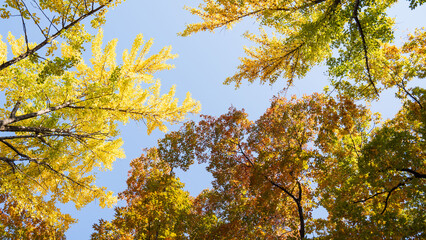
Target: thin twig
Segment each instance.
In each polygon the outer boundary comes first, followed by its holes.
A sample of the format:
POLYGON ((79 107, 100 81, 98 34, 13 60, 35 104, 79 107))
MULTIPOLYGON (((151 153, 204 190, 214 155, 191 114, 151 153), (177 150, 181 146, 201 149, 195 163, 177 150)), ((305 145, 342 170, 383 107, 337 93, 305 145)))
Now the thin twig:
POLYGON ((24 12, 21 8, 19 2, 18 2, 15 0, 15 4, 16 4, 20 13, 23 30, 24 31, 26 46, 28 52, 29 49, 29 44, 27 32, 25 21, 23 16, 24 12))

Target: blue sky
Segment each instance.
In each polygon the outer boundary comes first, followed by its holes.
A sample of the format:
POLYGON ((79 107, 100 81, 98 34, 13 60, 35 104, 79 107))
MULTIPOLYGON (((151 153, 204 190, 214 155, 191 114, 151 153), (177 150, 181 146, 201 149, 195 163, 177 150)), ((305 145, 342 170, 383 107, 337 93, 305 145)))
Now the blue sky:
MULTIPOLYGON (((162 80, 162 88, 166 91, 173 85, 177 85, 177 96, 182 100, 187 92, 191 92, 193 97, 201 102, 202 106, 201 114, 218 115, 225 113, 231 105, 239 109, 244 108, 251 119, 256 120, 266 109, 270 103, 270 99, 286 85, 284 80, 278 81, 274 86, 243 83, 241 88, 236 90, 233 86, 226 86, 222 84, 226 77, 231 76, 235 71, 238 64, 238 57, 244 56, 243 46, 252 44, 240 36, 247 30, 256 31, 257 25, 254 19, 249 19, 235 26, 232 32, 221 28, 214 33, 201 33, 188 37, 178 37, 177 33, 184 29, 185 24, 199 21, 196 17, 190 15, 182 6, 197 6, 200 1, 178 0, 160 0, 152 1, 128 0, 107 13, 107 23, 103 26, 104 32, 104 42, 118 38, 117 56, 120 60, 122 50, 130 47, 137 34, 142 33, 146 40, 153 38, 154 43, 150 53, 157 53, 162 47, 171 45, 174 53, 179 54, 178 58, 169 62, 175 65, 175 69, 159 73, 154 76, 162 80)), ((143 148, 155 146, 158 139, 165 135, 158 131, 154 131, 151 135, 147 135, 145 126, 141 123, 131 122, 121 128, 126 158, 116 160, 112 172, 101 172, 98 176, 97 185, 105 186, 116 193, 123 191, 126 187, 127 174, 130 161, 141 154, 143 148)), ((110 220, 114 213, 113 209, 103 209, 98 206, 99 202, 95 201, 79 211, 74 210, 71 203, 63 206, 63 210, 79 220, 67 233, 67 239, 88 239, 92 231, 92 225, 102 218, 110 220)), ((396 41, 400 42, 405 35, 426 22, 426 7, 424 6, 414 11, 409 10, 405 0, 390 11, 390 15, 396 17, 396 41)), ((327 83, 324 67, 317 67, 304 78, 296 82, 294 87, 287 93, 288 98, 294 94, 299 96, 322 90, 327 83)), ((210 186, 211 178, 202 166, 194 166, 186 173, 179 172, 180 179, 186 184, 186 189, 194 196, 203 189, 210 186)), ((393 92, 386 92, 380 102, 373 105, 375 111, 380 111, 384 117, 391 117, 397 110, 396 103, 393 99, 393 92)), ((20 26, 13 23, 4 24, 0 24, 0 34, 5 36, 9 30, 19 34, 20 26)), ((179 126, 170 126, 170 130, 177 130, 179 126)), ((426 83, 418 81, 417 84, 426 87, 426 83)), ((199 116, 189 116, 189 118, 196 120, 199 116)))

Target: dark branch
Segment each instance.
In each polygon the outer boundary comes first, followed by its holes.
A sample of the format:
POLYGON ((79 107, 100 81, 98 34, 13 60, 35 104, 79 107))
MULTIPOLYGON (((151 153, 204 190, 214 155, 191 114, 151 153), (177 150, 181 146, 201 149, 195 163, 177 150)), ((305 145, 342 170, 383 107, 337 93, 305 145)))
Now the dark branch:
POLYGON ((417 103, 420 107, 420 108, 424 108, 423 107, 420 101, 415 97, 407 90, 403 81, 401 81, 401 85, 399 84, 397 84, 397 86, 404 90, 405 93, 417 103))
POLYGON ((51 107, 46 109, 31 113, 13 117, 2 120, 0 120, 0 129, 4 126, 13 123, 28 119, 42 115, 46 114, 50 112, 58 110, 69 106, 74 103, 70 102, 67 102, 65 103, 57 106, 51 107))
POLYGON ((403 77, 399 76, 397 72, 384 62, 385 66, 391 71, 392 71, 393 74, 390 74, 390 75, 394 81, 395 81, 397 86, 403 90, 404 90, 405 93, 417 103, 420 107, 420 108, 424 108, 423 107, 420 101, 407 90, 404 83, 404 79, 406 79, 406 77, 409 72, 408 69, 406 72, 403 77), (400 84, 398 83, 396 78, 394 77, 398 77, 399 78, 401 82, 400 84))
POLYGON ((79 182, 60 172, 55 169, 47 163, 43 161, 39 161, 36 159, 32 158, 18 150, 13 145, 6 141, 0 139, 0 143, 1 142, 7 146, 12 150, 18 154, 22 159, 18 160, 15 160, 4 157, 0 157, 0 160, 2 160, 6 162, 10 165, 11 165, 13 172, 15 168, 15 161, 27 161, 35 163, 38 165, 42 166, 58 175, 63 177, 64 178, 81 187, 87 188, 89 189, 91 188, 79 182))
POLYGON ((368 78, 370 83, 373 87, 377 96, 379 96, 379 94, 371 75, 371 73, 369 63, 368 53, 367 46, 365 39, 365 37, 362 26, 359 20, 358 16, 359 4, 359 0, 356 0, 355 7, 354 5, 353 15, 352 17, 355 21, 361 38, 363 47, 364 55, 365 62, 367 71, 368 78))
POLYGON ((388 192, 386 191, 381 191, 383 192, 379 192, 373 195, 361 200, 355 201, 352 203, 363 203, 377 196, 388 192))
POLYGON ((17 101, 15 105, 10 114, 10 118, 14 118, 18 109, 19 109, 21 102, 22 101, 17 101))
MULTIPOLYGON (((285 193, 291 198, 293 199, 297 206, 300 223, 299 234, 300 232, 300 238, 304 240, 305 234, 305 228, 304 223, 303 208, 301 204, 302 196, 302 190, 301 185, 299 181, 297 181, 298 189, 298 198, 294 195, 284 187, 274 181, 264 174, 260 174, 272 185, 283 191, 285 193)), ((240 143, 238 143, 238 147, 239 147, 241 153, 254 168, 255 166, 253 162, 244 152, 240 143)))
POLYGON ((16 4, 20 13, 23 30, 25 38, 26 46, 28 52, 29 49, 29 45, 27 32, 26 25, 23 15, 24 11, 21 8, 19 2, 15 0, 15 4, 16 4))
POLYGON ((299 217, 300 223, 300 227, 299 231, 301 239, 304 239, 305 235, 305 227, 304 223, 303 208, 301 204, 302 198, 302 190, 301 185, 299 181, 297 181, 298 189, 299 190, 298 197, 298 201, 296 201, 297 206, 298 210, 299 217))
POLYGON ((54 34, 52 36, 48 37, 42 42, 40 43, 35 47, 16 57, 0 65, 0 71, 26 58, 42 48, 46 45, 48 44, 54 39, 58 37, 65 31, 69 29, 84 19, 88 17, 102 9, 110 2, 113 0, 109 0, 105 5, 101 5, 86 13, 82 15, 78 18, 62 28, 54 34))
MULTIPOLYGON (((35 0, 33 0, 33 2, 35 5, 44 16, 50 23, 48 33, 47 31, 47 35, 50 31, 50 27, 53 26, 58 32, 59 30, 53 23, 45 13, 40 6, 35 0)), ((67 16, 67 15, 68 14, 64 15, 67 16)))
POLYGON ((31 158, 27 155, 22 153, 13 146, 13 145, 6 141, 2 139, 0 139, 0 143, 1 142, 4 144, 16 153, 21 157, 24 158, 29 159, 31 158))
POLYGON ((426 178, 426 174, 422 173, 420 173, 411 169, 405 168, 401 169, 397 169, 398 171, 402 171, 407 172, 413 174, 415 178, 426 178))
POLYGON ((13 162, 16 160, 5 157, 0 157, 0 160, 7 163, 11 168, 13 173, 17 172, 16 171, 15 169, 17 168, 16 164, 13 162))
POLYGON ((385 205, 384 208, 381 213, 382 215, 386 210, 388 205, 388 201, 392 193, 392 192, 405 185, 406 184, 402 182, 400 183, 396 186, 394 187, 390 190, 389 190, 385 201, 385 205))
POLYGON ((23 0, 22 3, 24 7, 25 7, 30 16, 34 23, 38 28, 44 37, 47 39, 48 37, 47 33, 44 32, 44 31, 38 22, 35 18, 30 12, 27 6, 23 0))
POLYGON ((392 193, 396 190, 406 185, 407 182, 413 180, 413 178, 408 178, 403 181, 399 183, 394 187, 393 187, 389 190, 385 190, 381 192, 379 192, 373 195, 362 200, 359 200, 352 203, 363 203, 377 196, 387 193, 387 195, 385 201, 385 205, 381 213, 382 215, 386 210, 388 205, 389 199, 392 193))

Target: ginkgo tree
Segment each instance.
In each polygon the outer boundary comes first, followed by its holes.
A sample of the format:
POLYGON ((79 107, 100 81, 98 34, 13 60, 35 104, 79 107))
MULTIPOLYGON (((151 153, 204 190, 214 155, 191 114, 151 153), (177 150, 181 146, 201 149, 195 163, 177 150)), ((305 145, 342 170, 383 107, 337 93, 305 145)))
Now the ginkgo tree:
MULTIPOLYGON (((21 213, 51 227, 72 222, 70 216, 64 215, 55 207, 56 202, 66 203, 72 201, 78 209, 97 198, 101 206, 111 206, 115 201, 115 197, 104 188, 93 184, 96 178, 93 169, 108 170, 117 158, 123 158, 122 144, 117 127, 117 123, 125 123, 131 120, 145 122, 148 134, 157 128, 166 132, 166 123, 175 123, 183 120, 188 113, 196 113, 199 109, 199 103, 193 100, 188 92, 185 100, 179 105, 174 86, 165 94, 160 93, 161 81, 152 77, 156 72, 173 68, 165 62, 176 57, 168 46, 155 54, 148 54, 153 40, 145 41, 141 34, 136 37, 130 50, 123 51, 121 62, 117 63, 115 48, 118 40, 113 40, 102 46, 103 33, 101 29, 93 36, 87 33, 81 21, 93 15, 92 26, 99 27, 104 21, 105 8, 117 5, 120 1, 32 1, 38 12, 31 12, 25 1, 6 1, 1 11, 1 18, 9 18, 16 11, 21 19, 24 33, 21 37, 17 38, 10 33, 6 37, 7 41, 0 41, 0 89, 5 97, 5 102, 1 109, 0 130, 1 195, 12 217, 21 213), (26 26, 32 20, 46 39, 37 43, 30 42, 26 26), (82 56, 87 42, 91 42, 92 57, 87 64, 82 56), (40 15, 48 19, 47 27, 43 28, 40 15), (46 14, 54 16, 50 19, 46 14)), ((14 237, 22 239, 21 231, 14 231, 14 237)), ((8 231, 12 229, 4 226, 1 230, 8 231)), ((8 221, 1 221, 2 226, 8 221)))

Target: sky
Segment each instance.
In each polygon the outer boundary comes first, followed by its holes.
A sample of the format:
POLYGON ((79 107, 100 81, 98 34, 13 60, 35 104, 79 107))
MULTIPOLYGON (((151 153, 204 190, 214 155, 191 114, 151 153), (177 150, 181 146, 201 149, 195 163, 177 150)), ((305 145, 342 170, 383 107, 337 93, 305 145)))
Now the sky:
MULTIPOLYGON (((191 93, 193 98, 201 102, 202 107, 201 114, 205 114, 217 116, 226 112, 231 105, 239 109, 244 108, 250 119, 255 120, 265 111, 270 104, 270 99, 279 92, 286 84, 284 80, 278 81, 272 86, 255 83, 251 84, 243 83, 239 89, 222 84, 226 77, 233 76, 239 63, 238 58, 244 56, 243 45, 250 46, 250 42, 244 39, 241 35, 247 30, 256 31, 258 25, 254 19, 248 19, 236 25, 231 31, 223 29, 216 30, 214 34, 208 32, 204 33, 199 33, 189 37, 178 37, 177 33, 184 30, 185 24, 199 21, 182 7, 186 6, 197 6, 200 1, 178 0, 158 0, 152 1, 128 0, 107 13, 106 23, 103 27, 104 35, 104 45, 107 41, 118 38, 117 56, 120 60, 122 51, 130 48, 133 41, 137 34, 142 33, 145 39, 154 39, 154 43, 151 49, 151 53, 155 53, 165 46, 172 46, 172 52, 180 56, 168 63, 175 65, 174 69, 156 74, 155 77, 161 79, 162 87, 165 93, 173 84, 177 86, 176 96, 183 100, 187 92, 191 93)), ((126 159, 119 159, 114 163, 112 171, 98 173, 97 185, 106 187, 116 193, 123 191, 126 187, 126 181, 130 161, 143 153, 142 149, 155 146, 158 139, 165 135, 157 130, 148 136, 144 123, 131 122, 126 125, 120 127, 126 155, 126 159)), ((66 235, 68 239, 89 239, 92 229, 92 225, 102 218, 106 220, 112 219, 115 210, 106 208, 100 208, 97 200, 77 212, 71 203, 61 206, 64 212, 69 213, 80 222, 70 227, 66 235)), ((390 16, 396 17, 396 43, 400 43, 408 32, 413 32, 414 27, 420 28, 426 21, 425 6, 419 8, 415 11, 409 11, 407 1, 403 1, 390 10, 390 16)), ((322 90, 327 83, 326 69, 320 66, 313 69, 305 78, 298 80, 295 84, 287 93, 287 98, 294 94, 300 96, 322 90)), ((204 166, 195 165, 188 172, 177 172, 180 178, 186 185, 185 189, 195 196, 202 190, 210 186, 211 176, 205 171, 204 166)), ((393 93, 389 91, 383 94, 380 102, 373 104, 373 110, 380 111, 385 118, 393 116, 396 112, 398 103, 393 100, 393 93)), ((2 22, 0 26, 0 35, 5 36, 9 30, 21 35, 19 22, 2 22)), ((189 115, 188 119, 199 120, 199 115, 189 115)), ((170 131, 179 129, 179 125, 169 126, 170 131)), ((419 81, 415 84, 426 87, 426 83, 419 81)))

